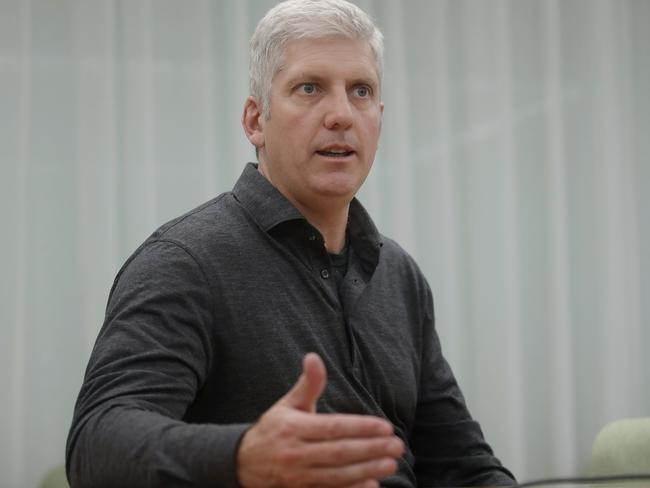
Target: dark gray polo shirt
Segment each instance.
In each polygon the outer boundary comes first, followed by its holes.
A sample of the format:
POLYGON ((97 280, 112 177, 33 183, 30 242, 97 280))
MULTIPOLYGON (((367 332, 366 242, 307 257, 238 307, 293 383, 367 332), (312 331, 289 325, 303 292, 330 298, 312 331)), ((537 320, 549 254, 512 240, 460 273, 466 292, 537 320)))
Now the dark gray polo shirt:
POLYGON ((493 456, 476 422, 471 419, 450 369, 442 355, 434 324, 431 291, 416 264, 395 242, 380 235, 362 206, 355 199, 350 206, 348 271, 337 288, 321 234, 249 163, 232 192, 226 193, 161 227, 136 250, 119 271, 110 293, 105 320, 93 350, 76 406, 67 446, 67 470, 73 486, 192 486, 237 487, 235 461, 237 445, 245 429, 293 385, 300 373, 303 354, 313 350, 322 356, 328 371, 328 384, 318 403, 318 411, 369 414, 389 419, 408 447, 397 474, 381 483, 386 487, 447 486, 512 483, 512 477, 493 456))

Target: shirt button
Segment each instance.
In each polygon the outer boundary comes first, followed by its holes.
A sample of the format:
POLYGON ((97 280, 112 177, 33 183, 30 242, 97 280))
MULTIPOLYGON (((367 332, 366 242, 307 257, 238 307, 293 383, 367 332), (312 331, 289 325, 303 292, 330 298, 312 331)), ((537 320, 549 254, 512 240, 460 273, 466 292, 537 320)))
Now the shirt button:
POLYGON ((320 271, 320 274, 323 279, 328 279, 329 277, 329 273, 328 269, 324 268, 320 271))
POLYGON ((310 240, 308 241, 315 241, 316 237, 315 234, 311 234, 308 239, 310 240))

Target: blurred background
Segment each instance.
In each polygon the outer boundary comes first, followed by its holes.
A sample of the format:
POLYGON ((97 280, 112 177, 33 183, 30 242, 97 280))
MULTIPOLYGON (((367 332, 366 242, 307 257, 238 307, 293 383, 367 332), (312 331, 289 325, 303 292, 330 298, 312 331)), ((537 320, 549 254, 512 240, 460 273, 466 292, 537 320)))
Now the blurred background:
MULTIPOLYGON (((594 436, 605 423, 618 417, 650 416, 650 57, 650 0, 361 0, 357 3, 376 18, 385 35, 384 126, 379 155, 360 197, 383 232, 399 241, 418 260, 434 292, 438 331, 470 407, 500 459, 522 480, 584 473, 594 436)), ((239 124, 247 89, 247 42, 257 22, 274 3, 270 0, 0 0, 0 203, 4 222, 0 233, 0 487, 36 487, 49 469, 63 463, 65 439, 86 363, 99 328, 113 277, 127 256, 159 225, 231 187, 247 162, 255 158, 239 124)))

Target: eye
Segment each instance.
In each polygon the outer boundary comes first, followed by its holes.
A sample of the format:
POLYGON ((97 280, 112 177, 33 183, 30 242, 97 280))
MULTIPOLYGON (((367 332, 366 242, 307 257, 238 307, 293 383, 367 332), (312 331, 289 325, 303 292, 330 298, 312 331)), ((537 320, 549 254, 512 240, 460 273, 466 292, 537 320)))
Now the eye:
POLYGON ((313 83, 302 83, 297 87, 297 91, 302 94, 311 95, 315 93, 316 93, 317 89, 316 85, 313 83))
POLYGON ((371 90, 368 86, 364 85, 362 85, 355 87, 354 90, 355 95, 361 98, 369 98, 371 95, 371 90))

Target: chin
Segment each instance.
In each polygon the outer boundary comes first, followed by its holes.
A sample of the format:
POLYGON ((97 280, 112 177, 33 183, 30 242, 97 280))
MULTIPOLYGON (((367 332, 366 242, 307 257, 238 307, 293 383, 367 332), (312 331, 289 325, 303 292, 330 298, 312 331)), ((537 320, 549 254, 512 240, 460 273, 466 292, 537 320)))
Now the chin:
POLYGON ((360 185, 341 182, 334 182, 324 185, 319 185, 317 190, 319 194, 326 197, 344 199, 344 198, 350 200, 354 197, 357 192, 360 185))
POLYGON ((318 178, 312 181, 312 186, 316 193, 324 197, 343 199, 351 200, 357 192, 365 179, 365 175, 354 174, 343 172, 333 172, 325 175, 321 174, 318 178))

